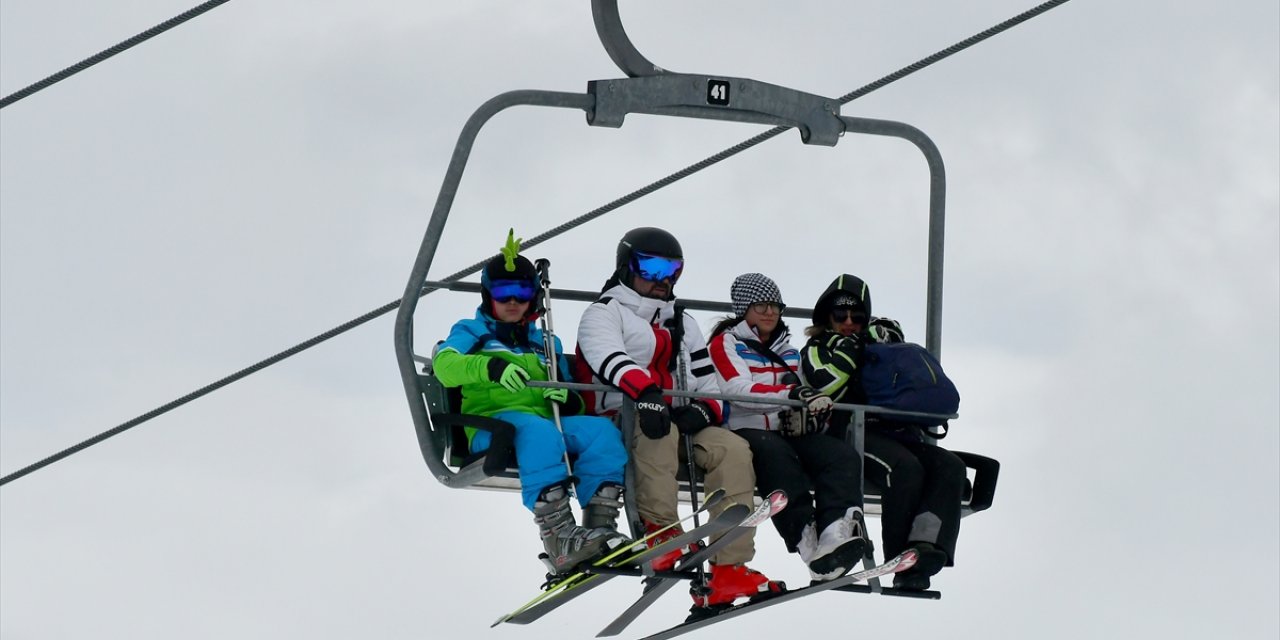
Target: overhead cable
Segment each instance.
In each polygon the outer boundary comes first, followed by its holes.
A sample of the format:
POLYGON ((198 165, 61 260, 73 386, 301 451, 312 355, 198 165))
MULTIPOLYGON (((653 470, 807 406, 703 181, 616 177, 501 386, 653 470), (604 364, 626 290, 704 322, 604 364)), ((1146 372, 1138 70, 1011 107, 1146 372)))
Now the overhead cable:
POLYGON ((210 0, 204 3, 77 63, 0 99, 0 108, 4 108, 15 102, 31 95, 130 48, 202 14, 231 0, 210 0))

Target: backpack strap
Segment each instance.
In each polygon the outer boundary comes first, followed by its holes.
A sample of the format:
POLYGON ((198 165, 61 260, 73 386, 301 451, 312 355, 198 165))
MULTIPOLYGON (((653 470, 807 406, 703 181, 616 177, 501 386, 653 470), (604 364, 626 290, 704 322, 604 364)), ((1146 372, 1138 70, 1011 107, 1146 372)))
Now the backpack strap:
POLYGON ((791 365, 787 363, 777 354, 773 350, 766 347, 759 341, 750 339, 740 339, 741 342, 759 354, 764 356, 775 364, 782 366, 786 371, 792 371, 791 365))

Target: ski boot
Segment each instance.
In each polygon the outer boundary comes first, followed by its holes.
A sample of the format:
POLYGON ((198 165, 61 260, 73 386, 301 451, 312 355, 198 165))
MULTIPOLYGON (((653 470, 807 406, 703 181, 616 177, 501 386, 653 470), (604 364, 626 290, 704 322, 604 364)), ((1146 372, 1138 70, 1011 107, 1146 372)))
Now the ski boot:
POLYGON ((567 483, 557 483, 544 489, 537 499, 533 510, 545 551, 545 561, 554 574, 566 573, 583 562, 591 559, 608 549, 616 548, 620 542, 598 531, 576 525, 569 501, 567 483))
POLYGON ((929 542, 917 542, 910 545, 915 550, 918 558, 916 564, 907 570, 894 574, 893 584, 895 589, 914 591, 924 591, 930 588, 930 577, 940 571, 945 565, 948 558, 946 553, 929 542))
POLYGON ((862 559, 870 544, 865 534, 865 527, 860 507, 852 507, 846 512, 845 516, 828 525, 819 535, 816 531, 816 523, 810 522, 803 531, 798 548, 799 554, 808 567, 813 581, 820 582, 836 579, 851 571, 862 559))
MULTIPOLYGON (((652 560, 651 565, 653 570, 658 572, 672 570, 679 559, 684 556, 695 552, 703 546, 698 542, 693 542, 687 545, 668 552, 652 560)), ((675 526, 648 539, 647 546, 652 548, 684 533, 681 527, 675 526)), ((663 527, 644 520, 645 534, 649 535, 663 527)))
POLYGON ((744 564, 711 564, 710 578, 703 588, 690 589, 695 604, 691 610, 691 618, 697 617, 701 614, 712 613, 732 606, 736 598, 745 597, 757 600, 784 593, 786 589, 782 582, 770 580, 763 574, 748 567, 744 564), (700 613, 699 609, 707 610, 700 613))
POLYGON ((595 493, 583 509, 583 526, 608 537, 619 539, 623 543, 630 543, 629 539, 617 531, 617 519, 623 504, 622 499, 623 487, 615 482, 606 481, 600 484, 595 493))

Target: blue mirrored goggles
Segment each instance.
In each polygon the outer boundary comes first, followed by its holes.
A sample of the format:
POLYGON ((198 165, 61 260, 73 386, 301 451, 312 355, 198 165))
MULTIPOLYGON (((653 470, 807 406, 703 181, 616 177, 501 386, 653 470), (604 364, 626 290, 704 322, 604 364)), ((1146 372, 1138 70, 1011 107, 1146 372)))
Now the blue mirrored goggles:
POLYGON ((678 279, 682 271, 684 262, 682 258, 672 258, 635 251, 633 255, 631 266, 632 271, 644 280, 652 282, 658 282, 669 280, 673 283, 678 279))
POLYGON ((506 302, 512 300, 519 302, 529 302, 534 299, 537 289, 533 282, 526 280, 495 280, 490 283, 489 290, 492 299, 501 302, 506 302))

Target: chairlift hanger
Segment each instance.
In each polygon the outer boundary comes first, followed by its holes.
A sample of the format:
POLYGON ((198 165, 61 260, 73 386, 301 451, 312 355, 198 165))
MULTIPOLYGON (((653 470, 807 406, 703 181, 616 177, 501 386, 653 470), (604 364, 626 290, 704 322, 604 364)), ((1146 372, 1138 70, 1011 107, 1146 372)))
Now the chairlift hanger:
MULTIPOLYGON (((514 446, 514 427, 502 421, 458 414, 460 393, 445 388, 430 371, 430 360, 413 352, 413 316, 425 289, 477 290, 478 284, 428 281, 428 274, 475 138, 489 119, 505 109, 519 105, 580 109, 591 126, 621 127, 629 113, 638 113, 777 125, 797 128, 804 144, 834 146, 846 132, 897 137, 910 141, 924 154, 930 171, 930 203, 926 305, 926 348, 940 359, 943 237, 945 202, 945 175, 939 150, 923 132, 904 123, 839 115, 840 101, 745 78, 677 73, 657 67, 635 49, 623 29, 615 0, 592 0, 596 31, 607 52, 628 77, 619 79, 590 81, 585 94, 531 90, 502 93, 481 105, 462 128, 399 308, 394 330, 397 359, 423 457, 436 479, 447 487, 519 491, 518 473, 510 464, 514 446), (466 461, 454 450, 465 448, 462 424, 492 432, 490 448, 476 459, 466 461)), ((975 472, 961 508, 966 515, 991 507, 1000 464, 992 458, 954 451, 975 472)), ((838 405, 853 412, 852 444, 862 452, 866 414, 880 411, 877 407, 838 405)), ((630 441, 634 427, 634 404, 625 401, 618 417, 625 443, 630 441)), ((595 299, 591 292, 547 289, 555 299, 595 299)), ((868 515, 879 513, 880 497, 864 489, 864 505, 868 515)), ((634 534, 642 529, 633 500, 624 504, 634 534)), ((728 304, 704 301, 688 301, 690 308, 721 310, 728 304)), ((685 478, 679 483, 686 502, 700 489, 685 478)), ((535 383, 531 385, 608 389, 602 386, 573 383, 535 383)), ((634 466, 627 464, 626 490, 634 496, 634 466)), ((886 593, 874 577, 864 589, 874 593, 886 593)), ((784 315, 806 317, 790 307, 784 315)), ((921 596, 938 597, 937 592, 923 592, 921 596)), ((868 567, 875 560, 868 552, 868 567)))

